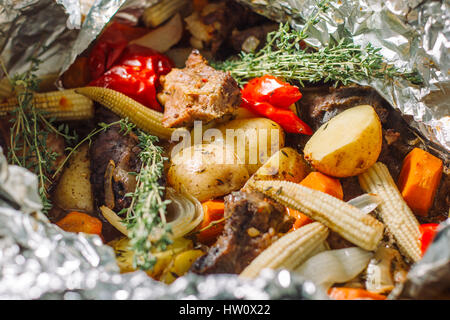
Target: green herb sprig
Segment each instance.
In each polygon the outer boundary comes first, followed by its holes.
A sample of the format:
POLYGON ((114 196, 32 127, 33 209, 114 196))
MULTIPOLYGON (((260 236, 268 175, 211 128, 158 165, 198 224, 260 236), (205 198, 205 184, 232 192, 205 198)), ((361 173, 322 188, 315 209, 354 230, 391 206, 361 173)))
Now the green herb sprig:
POLYGON ((224 62, 215 64, 216 68, 230 72, 231 76, 241 85, 245 84, 249 79, 269 74, 282 78, 287 81, 298 81, 303 87, 305 82, 327 82, 334 81, 336 86, 340 83, 345 85, 352 81, 356 81, 371 78, 381 79, 386 78, 402 77, 416 84, 420 83, 421 79, 416 72, 403 72, 385 62, 383 56, 379 53, 380 49, 374 47, 370 44, 363 48, 353 43, 352 38, 342 38, 337 44, 331 44, 316 51, 301 48, 301 41, 307 38, 306 30, 319 21, 320 14, 328 9, 329 0, 321 0, 317 6, 316 10, 306 22, 302 30, 298 31, 291 28, 288 23, 279 25, 279 29, 268 34, 265 46, 257 52, 246 53, 241 51, 237 59, 230 59, 224 62))
POLYGON ((134 192, 127 194, 132 200, 130 207, 121 211, 118 215, 126 213, 124 221, 127 228, 131 248, 134 252, 133 264, 135 268, 139 268, 143 270, 152 269, 156 263, 157 259, 153 253, 155 251, 164 251, 172 242, 170 235, 172 231, 165 218, 166 208, 171 200, 164 200, 164 187, 161 183, 164 167, 163 162, 168 159, 163 156, 163 149, 156 145, 158 138, 140 131, 138 132, 139 144, 141 151, 139 155, 141 162, 141 167, 139 173, 137 173, 137 186, 134 192))
POLYGON ((10 163, 26 168, 35 173, 38 177, 39 186, 38 190, 43 206, 42 212, 47 213, 51 208, 51 203, 49 199, 48 189, 51 184, 50 177, 55 165, 56 161, 60 155, 56 152, 52 151, 48 144, 48 140, 49 134, 53 133, 63 137, 66 141, 70 142, 77 139, 76 134, 70 134, 68 126, 65 124, 59 125, 58 128, 54 125, 55 119, 46 119, 46 112, 35 108, 33 101, 34 93, 38 88, 40 82, 38 78, 35 74, 41 61, 37 59, 31 59, 31 66, 27 72, 10 77, 2 61, 0 60, 3 70, 17 96, 17 106, 11 111, 10 146, 8 154, 8 159, 10 163))

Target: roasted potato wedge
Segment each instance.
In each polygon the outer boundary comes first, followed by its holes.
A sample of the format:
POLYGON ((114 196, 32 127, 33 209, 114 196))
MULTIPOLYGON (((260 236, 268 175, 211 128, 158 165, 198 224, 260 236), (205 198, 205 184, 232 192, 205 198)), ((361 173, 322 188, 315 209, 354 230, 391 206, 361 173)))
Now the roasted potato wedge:
POLYGON ((168 170, 167 179, 169 185, 179 192, 188 192, 202 202, 206 200, 222 196, 241 188, 249 178, 249 175, 245 164, 241 163, 232 150, 217 144, 199 144, 184 149, 172 156, 171 163, 168 170))
POLYGON ((311 168, 301 154, 292 148, 286 147, 280 150, 269 158, 269 160, 254 173, 249 180, 284 180, 299 183, 311 172, 311 168))
POLYGON ((67 210, 76 210, 90 213, 94 213, 94 205, 91 182, 90 181, 90 170, 89 145, 86 143, 81 146, 72 156, 65 167, 57 185, 55 191, 53 198, 54 203, 61 208, 67 210))
POLYGON ((358 175, 366 170, 376 162, 381 151, 382 139, 382 132, 381 123, 373 107, 366 105, 361 105, 346 110, 333 118, 318 129, 306 144, 304 150, 305 157, 315 169, 325 174, 336 177, 346 177, 358 175))
POLYGON ((245 119, 236 119, 217 127, 221 132, 225 143, 234 144, 234 151, 239 158, 245 162, 248 172, 251 174, 255 173, 270 157, 284 146, 285 141, 283 129, 278 124, 267 118, 249 118, 245 119))

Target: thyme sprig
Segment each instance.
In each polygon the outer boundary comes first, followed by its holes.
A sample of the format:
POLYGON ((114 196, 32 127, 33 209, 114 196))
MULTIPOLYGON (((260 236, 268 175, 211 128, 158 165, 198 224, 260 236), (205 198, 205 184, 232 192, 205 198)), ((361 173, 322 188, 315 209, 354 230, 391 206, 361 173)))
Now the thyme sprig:
POLYGON ((135 127, 134 123, 129 122, 128 118, 124 118, 117 121, 109 123, 98 123, 99 128, 93 130, 76 144, 74 147, 68 147, 64 150, 69 152, 65 158, 59 165, 52 176, 52 178, 55 178, 59 172, 63 169, 68 161, 71 157, 77 150, 80 146, 86 142, 89 142, 89 146, 90 145, 94 136, 98 134, 107 130, 107 129, 116 125, 120 125, 120 132, 125 135, 132 131, 135 127))
POLYGON ((249 79, 269 74, 283 78, 287 81, 298 81, 303 87, 305 82, 327 82, 334 81, 336 86, 340 83, 345 85, 352 81, 357 81, 371 78, 386 79, 392 79, 396 77, 402 77, 416 84, 422 82, 417 72, 407 72, 399 70, 395 67, 386 63, 380 52, 380 48, 376 48, 369 44, 365 48, 353 43, 352 38, 343 38, 337 43, 331 43, 327 46, 313 51, 306 48, 301 48, 301 41, 307 38, 307 29, 319 22, 320 14, 328 9, 329 0, 323 0, 318 3, 317 9, 306 22, 300 32, 291 28, 288 23, 279 25, 279 29, 268 34, 265 46, 257 52, 246 53, 241 51, 237 59, 230 59, 221 63, 216 63, 215 67, 229 72, 236 81, 241 85, 245 84, 249 79))
POLYGON ((172 231, 165 218, 166 208, 171 200, 164 200, 164 187, 161 183, 164 167, 163 162, 168 159, 163 156, 163 149, 156 145, 158 138, 154 136, 138 131, 139 145, 142 150, 139 155, 141 162, 140 170, 137 174, 137 185, 135 192, 126 195, 132 198, 131 206, 118 214, 122 214, 126 212, 126 216, 124 220, 126 226, 129 231, 130 245, 134 253, 133 266, 145 270, 152 269, 156 263, 157 259, 153 252, 155 251, 164 251, 172 242, 170 235, 172 231))
POLYGON ((35 73, 41 61, 32 57, 30 67, 26 72, 10 77, 2 61, 0 60, 2 68, 13 89, 17 97, 17 106, 11 111, 10 146, 8 153, 8 159, 10 163, 26 168, 33 172, 37 175, 39 184, 38 190, 43 206, 42 212, 46 213, 50 210, 51 204, 49 197, 48 190, 51 184, 50 177, 56 162, 60 154, 52 150, 48 144, 48 140, 49 134, 54 133, 63 137, 65 140, 70 142, 76 139, 76 134, 70 134, 68 126, 65 124, 58 125, 58 129, 54 124, 55 119, 47 119, 45 112, 36 108, 33 102, 34 93, 38 88, 40 82, 35 73))

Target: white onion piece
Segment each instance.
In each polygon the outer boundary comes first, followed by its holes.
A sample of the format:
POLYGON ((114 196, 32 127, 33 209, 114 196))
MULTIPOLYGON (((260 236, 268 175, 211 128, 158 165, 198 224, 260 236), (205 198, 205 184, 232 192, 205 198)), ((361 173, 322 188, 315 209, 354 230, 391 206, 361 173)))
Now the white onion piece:
POLYGON ((359 209, 364 213, 367 214, 371 212, 377 208, 377 206, 381 203, 381 199, 376 195, 366 193, 362 195, 352 199, 347 202, 349 204, 359 209))
POLYGON ((182 237, 190 232, 202 222, 204 214, 203 213, 203 209, 201 203, 194 197, 186 193, 182 194, 178 193, 172 188, 166 188, 166 198, 172 201, 167 207, 167 217, 168 225, 172 228, 172 233, 171 237, 174 239, 182 237))
MULTIPOLYGON (((167 211, 166 216, 168 224, 172 230, 171 238, 176 239, 182 237, 190 232, 202 222, 204 214, 203 213, 203 209, 201 203, 195 198, 190 195, 177 193, 173 188, 166 188, 166 199, 171 200, 171 203, 167 205, 167 211)), ((117 214, 106 206, 102 206, 100 209, 104 217, 118 230, 125 235, 128 236, 128 231, 125 225, 121 222, 122 220, 117 214)), ((155 228, 152 232, 150 239, 155 241, 159 238, 163 231, 159 229, 155 228)))
POLYGON ((101 212, 107 221, 118 230, 125 235, 128 236, 128 231, 125 225, 121 222, 122 220, 114 211, 109 208, 105 206, 101 206, 100 209, 101 212))
POLYGON ((335 283, 342 283, 353 279, 365 269, 374 253, 369 252, 357 247, 353 247, 351 248, 347 248, 335 250, 330 250, 322 252, 314 256, 309 259, 294 271, 305 278, 314 282, 319 285, 322 285, 326 290, 335 283))

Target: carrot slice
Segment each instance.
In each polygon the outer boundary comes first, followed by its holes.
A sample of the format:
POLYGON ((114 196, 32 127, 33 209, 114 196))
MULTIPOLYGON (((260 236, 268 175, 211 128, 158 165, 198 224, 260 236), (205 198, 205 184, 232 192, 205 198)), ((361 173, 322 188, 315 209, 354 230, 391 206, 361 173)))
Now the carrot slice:
POLYGON ((296 219, 291 229, 291 231, 297 230, 298 229, 303 226, 312 222, 314 221, 302 213, 296 210, 289 208, 286 207, 287 214, 292 217, 296 219))
POLYGON ((216 224, 213 223, 217 221, 224 218, 224 201, 217 199, 203 202, 202 205, 204 213, 204 217, 199 229, 200 230, 209 227, 197 234, 197 240, 202 243, 208 245, 214 243, 218 236, 222 233, 224 226, 224 220, 216 224))
MULTIPOLYGON (((299 183, 302 185, 316 190, 321 191, 342 200, 343 198, 343 190, 341 184, 339 180, 325 175, 319 172, 312 172, 299 183)), ((302 213, 293 209, 287 208, 288 215, 296 219, 292 228, 291 231, 295 230, 309 223, 314 221, 302 213)))
POLYGON ((443 170, 443 162, 438 158, 423 150, 415 147, 404 159, 398 182, 399 189, 405 201, 415 214, 422 216, 427 216, 428 212, 431 207, 440 182, 443 170))
POLYGON ((341 184, 339 180, 328 176, 319 172, 311 172, 306 178, 302 180, 300 184, 307 187, 326 193, 337 198, 341 200, 343 199, 343 190, 341 184))
POLYGON ((76 233, 81 232, 89 234, 98 234, 102 239, 102 223, 100 220, 85 213, 75 211, 70 213, 56 223, 60 228, 68 232, 74 232, 76 233))
POLYGON ((357 288, 337 287, 329 289, 328 294, 332 299, 339 300, 385 300, 386 296, 381 295, 362 289, 357 288))

